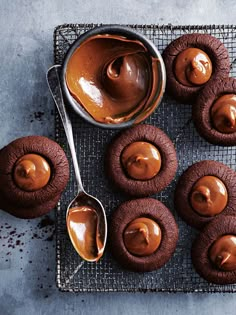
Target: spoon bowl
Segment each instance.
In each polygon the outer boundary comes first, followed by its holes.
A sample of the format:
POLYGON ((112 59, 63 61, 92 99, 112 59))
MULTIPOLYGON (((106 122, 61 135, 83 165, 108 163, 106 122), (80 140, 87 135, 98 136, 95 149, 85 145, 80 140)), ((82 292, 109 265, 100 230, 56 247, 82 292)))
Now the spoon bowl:
POLYGON ((66 217, 67 229, 72 243, 75 249, 82 258, 87 261, 93 262, 99 260, 103 254, 105 246, 106 240, 106 220, 101 220, 104 216, 103 207, 100 201, 96 198, 88 194, 83 191, 78 194, 72 201, 67 208, 66 217))
POLYGON ((68 233, 71 241, 75 249, 80 256, 80 257, 89 262, 98 261, 102 256, 105 248, 107 236, 107 222, 104 208, 99 200, 85 192, 83 187, 75 149, 71 120, 66 110, 61 90, 60 73, 61 65, 55 65, 49 69, 47 73, 47 82, 51 93, 61 118, 70 149, 78 188, 78 191, 74 199, 69 203, 66 214, 66 220, 68 233))

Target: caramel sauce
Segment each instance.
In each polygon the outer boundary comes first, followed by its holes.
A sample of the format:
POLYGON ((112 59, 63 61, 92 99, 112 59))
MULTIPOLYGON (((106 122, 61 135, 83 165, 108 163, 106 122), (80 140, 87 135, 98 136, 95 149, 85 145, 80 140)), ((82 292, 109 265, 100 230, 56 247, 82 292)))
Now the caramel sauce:
POLYGON ((49 181, 51 175, 51 171, 50 167, 48 163, 42 156, 35 154, 26 154, 20 158, 16 161, 13 173, 13 177, 15 182, 17 186, 23 190, 28 191, 36 191, 46 186, 49 181))
POLYGON ((236 236, 234 235, 224 235, 219 238, 214 242, 209 251, 209 256, 211 261, 218 269, 226 271, 232 271, 236 270, 236 236))
POLYGON ((130 222, 126 228, 123 235, 124 243, 128 251, 132 254, 138 256, 147 256, 153 254, 158 248, 161 242, 161 230, 158 224, 154 220, 144 217, 140 217, 130 222))
POLYGON ((150 143, 146 142, 137 141, 132 143, 125 147, 121 155, 121 161, 124 168, 127 173, 131 178, 139 180, 147 180, 152 178, 157 175, 161 168, 161 156, 159 150, 155 146, 150 143))
POLYGON ((236 131, 236 95, 234 94, 225 94, 217 99, 214 103, 211 109, 211 116, 214 127, 220 132, 223 133, 232 133, 236 131))
POLYGON ((156 89, 158 80, 158 67, 159 61, 151 56, 145 46, 139 40, 131 40, 121 36, 105 34, 92 36, 83 42, 75 51, 69 60, 66 71, 66 82, 69 90, 72 95, 86 110, 96 121, 109 124, 114 124, 123 122, 137 116, 137 114, 142 113, 142 120, 146 117, 158 101, 157 93, 156 89))
POLYGON ((174 71, 176 77, 179 82, 186 86, 196 86, 204 84, 210 79, 212 72, 212 64, 210 59, 208 55, 203 51, 197 48, 187 48, 180 53, 176 58, 174 71))
POLYGON ((73 245, 76 250, 82 258, 88 261, 98 261, 103 254, 104 246, 99 233, 99 218, 96 210, 90 207, 86 206, 79 206, 70 209, 67 216, 67 228, 73 245))
POLYGON ((194 210, 203 216, 214 216, 222 212, 226 206, 228 201, 228 195, 227 190, 224 184, 221 180, 214 176, 204 176, 199 179, 193 187, 190 197, 191 204, 194 210))

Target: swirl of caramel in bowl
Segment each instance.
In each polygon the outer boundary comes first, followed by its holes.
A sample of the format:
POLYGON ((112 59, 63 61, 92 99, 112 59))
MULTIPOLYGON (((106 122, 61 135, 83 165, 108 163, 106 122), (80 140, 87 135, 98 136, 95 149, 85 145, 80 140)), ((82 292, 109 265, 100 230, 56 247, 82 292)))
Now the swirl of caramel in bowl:
POLYGON ((157 175, 161 168, 161 156, 159 150, 155 146, 147 142, 137 141, 132 143, 125 147, 121 155, 121 161, 124 168, 127 173, 131 178, 139 180, 147 180, 152 178, 157 175))
POLYGON ((66 70, 66 84, 71 94, 78 103, 93 117, 95 121, 107 124, 118 124, 132 119, 136 117, 140 114, 142 120, 149 115, 151 111, 155 108, 159 100, 157 88, 158 84, 158 72, 159 62, 158 58, 152 57, 148 50, 141 41, 129 39, 118 35, 101 34, 92 36, 85 40, 73 53, 68 62, 66 70))
POLYGON ((16 161, 13 173, 13 177, 15 182, 17 186, 23 190, 28 191, 36 191, 46 186, 49 181, 51 173, 50 167, 47 161, 41 156, 37 154, 26 154, 20 158, 16 161))
POLYGON ((144 217, 140 217, 130 222, 124 231, 123 237, 125 246, 130 253, 137 256, 147 256, 153 254, 158 248, 161 242, 161 230, 158 224, 154 220, 144 217))
POLYGON ((212 74, 212 64, 210 59, 208 55, 203 51, 197 48, 187 48, 177 55, 175 62, 174 70, 177 80, 184 85, 189 87, 201 85, 205 84, 210 78, 212 74))
POLYGON ((234 94, 227 94, 220 96, 214 103, 211 109, 211 116, 214 127, 220 132, 223 133, 232 133, 236 131, 236 95, 234 94))
POLYGON ((213 244, 209 250, 209 256, 211 261, 218 269, 226 271, 232 271, 236 270, 236 236, 234 235, 226 235, 219 237, 213 244))
POLYGON ((203 216, 214 216, 222 212, 226 206, 228 201, 228 195, 227 190, 223 182, 218 178, 214 176, 204 176, 199 179, 193 187, 190 196, 191 205, 196 212, 203 216))

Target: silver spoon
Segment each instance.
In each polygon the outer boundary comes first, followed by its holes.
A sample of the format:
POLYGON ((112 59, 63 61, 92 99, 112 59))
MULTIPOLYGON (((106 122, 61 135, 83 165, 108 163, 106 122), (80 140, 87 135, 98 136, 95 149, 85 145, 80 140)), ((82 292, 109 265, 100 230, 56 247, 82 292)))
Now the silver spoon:
POLYGON ((77 196, 69 203, 66 214, 67 228, 72 243, 75 249, 82 258, 87 261, 98 261, 103 254, 106 243, 107 235, 107 222, 104 208, 99 200, 85 192, 83 187, 81 178, 74 144, 71 120, 66 110, 61 89, 60 76, 60 65, 54 65, 47 71, 47 82, 51 93, 61 118, 71 153, 78 189, 77 196), (89 233, 89 229, 93 230, 93 239, 95 234, 97 236, 93 240, 93 245, 91 242, 87 243, 77 243, 82 236, 87 239, 91 239, 91 237, 87 238, 85 234, 89 233), (94 221, 84 220, 85 213, 88 217, 88 219, 92 219, 94 221), (78 222, 71 219, 72 217, 77 219, 77 215, 79 218, 78 222), (95 224, 96 226, 96 231, 94 231, 95 224), (76 228, 69 228, 74 226, 76 228), (80 232, 80 235, 76 234, 80 232))

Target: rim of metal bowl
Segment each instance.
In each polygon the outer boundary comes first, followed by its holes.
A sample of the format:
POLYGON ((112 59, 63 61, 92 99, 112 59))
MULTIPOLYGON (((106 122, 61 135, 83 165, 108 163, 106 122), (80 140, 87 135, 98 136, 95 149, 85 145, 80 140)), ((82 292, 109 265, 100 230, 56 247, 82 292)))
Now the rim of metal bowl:
POLYGON ((98 127, 109 129, 120 129, 129 127, 135 124, 136 117, 128 121, 118 124, 108 124, 97 122, 84 108, 84 107, 77 102, 70 93, 68 88, 66 82, 65 76, 68 62, 74 52, 81 44, 85 40, 92 36, 100 34, 114 34, 141 41, 145 45, 152 56, 158 58, 159 62, 159 73, 158 73, 161 78, 158 89, 159 91, 160 99, 154 107, 149 116, 154 112, 161 102, 164 94, 166 83, 166 72, 164 62, 162 58, 161 54, 153 42, 140 33, 128 27, 114 24, 110 25, 98 26, 90 30, 81 35, 72 45, 67 52, 62 65, 61 80, 62 90, 68 104, 72 107, 75 112, 85 120, 90 123, 98 127))

